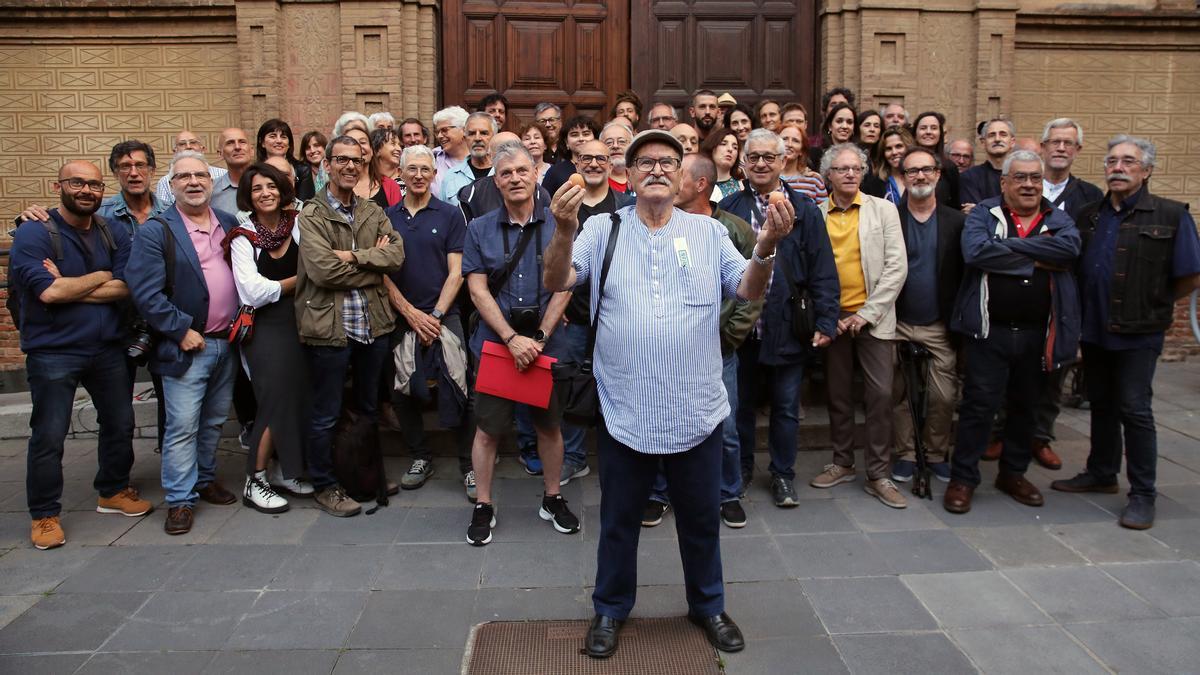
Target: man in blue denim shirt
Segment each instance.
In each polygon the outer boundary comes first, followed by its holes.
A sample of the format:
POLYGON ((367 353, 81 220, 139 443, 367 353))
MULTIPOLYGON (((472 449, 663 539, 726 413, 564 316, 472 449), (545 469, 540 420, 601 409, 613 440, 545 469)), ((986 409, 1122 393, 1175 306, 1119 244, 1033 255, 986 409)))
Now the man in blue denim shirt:
POLYGON ((31 539, 35 547, 42 550, 63 545, 66 539, 59 521, 63 481, 61 461, 77 386, 82 384, 92 397, 100 423, 97 447, 99 467, 93 485, 99 493, 98 512, 140 516, 152 509, 129 484, 132 456, 133 415, 124 360, 125 329, 117 303, 130 295, 123 278, 130 251, 130 236, 121 226, 108 227, 94 216, 105 190, 98 167, 86 161, 72 161, 61 167, 54 188, 61 193, 61 207, 50 211, 46 220, 29 220, 21 225, 13 238, 10 291, 21 299, 19 326, 33 408, 27 458, 27 500, 32 520, 31 539))
MULTIPOLYGON (((536 170, 529 152, 519 142, 498 146, 493 159, 496 181, 504 200, 504 206, 469 223, 461 267, 480 319, 469 341, 477 363, 484 341, 502 344, 509 348, 518 370, 526 369, 543 353, 557 358, 564 356, 562 336, 558 331, 570 292, 551 293, 542 285, 543 250, 549 243, 556 225, 547 205, 536 200, 536 170), (507 277, 498 285, 492 280, 503 274, 514 254, 520 256, 507 277), (526 238, 529 242, 522 250, 521 239, 526 238)), ((468 543, 478 546, 489 544, 496 523, 491 495, 494 459, 500 437, 511 427, 515 402, 477 392, 475 410, 478 427, 472 451, 472 464, 476 470, 477 500, 467 535, 468 543)), ((579 521, 569 510, 559 488, 564 445, 560 427, 561 409, 553 391, 547 408, 531 408, 531 417, 538 436, 538 450, 544 465, 543 480, 545 491, 539 515, 562 534, 579 532, 579 521)))

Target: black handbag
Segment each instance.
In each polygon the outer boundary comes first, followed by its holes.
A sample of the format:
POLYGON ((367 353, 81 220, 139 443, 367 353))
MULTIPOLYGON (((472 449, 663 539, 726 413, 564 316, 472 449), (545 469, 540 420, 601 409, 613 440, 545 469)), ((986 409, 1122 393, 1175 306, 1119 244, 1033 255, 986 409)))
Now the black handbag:
POLYGON ((552 374, 557 394, 561 397, 563 418, 567 423, 581 427, 595 427, 599 417, 599 399, 593 371, 593 354, 597 331, 598 320, 604 289, 620 228, 621 218, 615 211, 612 215, 612 224, 602 264, 595 314, 590 326, 586 350, 580 362, 556 363, 552 365, 552 374))
POLYGON ((815 311, 807 287, 801 289, 796 286, 787 270, 787 266, 783 264, 777 264, 777 269, 781 270, 788 285, 790 294, 789 301, 792 305, 792 317, 791 328, 793 336, 797 339, 806 344, 811 341, 816 330, 816 322, 815 311))

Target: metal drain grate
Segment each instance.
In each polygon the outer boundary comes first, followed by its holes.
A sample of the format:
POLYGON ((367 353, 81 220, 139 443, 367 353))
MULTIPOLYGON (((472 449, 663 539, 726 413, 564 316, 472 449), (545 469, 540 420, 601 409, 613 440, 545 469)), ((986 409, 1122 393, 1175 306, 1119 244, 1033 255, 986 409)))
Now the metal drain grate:
POLYGON ((719 675, 717 653, 708 643, 702 631, 682 617, 633 619, 625 624, 619 635, 619 647, 612 657, 602 660, 593 659, 580 652, 589 621, 550 621, 494 622, 480 624, 473 630, 466 675, 646 675, 719 675))

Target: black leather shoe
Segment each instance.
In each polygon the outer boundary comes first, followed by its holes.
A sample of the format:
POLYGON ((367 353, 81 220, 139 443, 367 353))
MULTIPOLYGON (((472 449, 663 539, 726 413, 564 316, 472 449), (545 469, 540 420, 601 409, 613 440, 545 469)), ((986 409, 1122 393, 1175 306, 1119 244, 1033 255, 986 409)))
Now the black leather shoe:
POLYGON ((703 629, 709 642, 717 649, 724 652, 738 652, 745 648, 745 641, 739 628, 725 612, 715 616, 702 618, 689 614, 688 618, 693 623, 703 629))
POLYGON ((586 636, 584 651, 590 657, 600 659, 607 658, 613 655, 617 649, 618 639, 617 635, 624 622, 613 618, 597 614, 593 619, 586 636))

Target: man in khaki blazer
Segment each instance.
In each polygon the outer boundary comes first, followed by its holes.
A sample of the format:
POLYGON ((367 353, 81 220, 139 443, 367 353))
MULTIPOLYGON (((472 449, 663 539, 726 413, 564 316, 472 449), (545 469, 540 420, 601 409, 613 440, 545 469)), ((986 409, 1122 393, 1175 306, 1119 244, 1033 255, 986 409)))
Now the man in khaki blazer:
POLYGON ((863 489, 889 507, 906 508, 906 500, 890 479, 891 405, 896 318, 895 303, 907 277, 907 254, 897 209, 891 202, 861 193, 860 184, 867 166, 867 155, 854 144, 839 144, 828 149, 822 158, 820 170, 830 191, 830 198, 820 206, 832 246, 841 287, 840 310, 836 337, 827 350, 826 364, 833 461, 809 483, 816 488, 830 488, 857 478, 854 456, 854 413, 852 384, 856 366, 862 372, 866 410, 867 443, 864 453, 868 479, 863 489))

